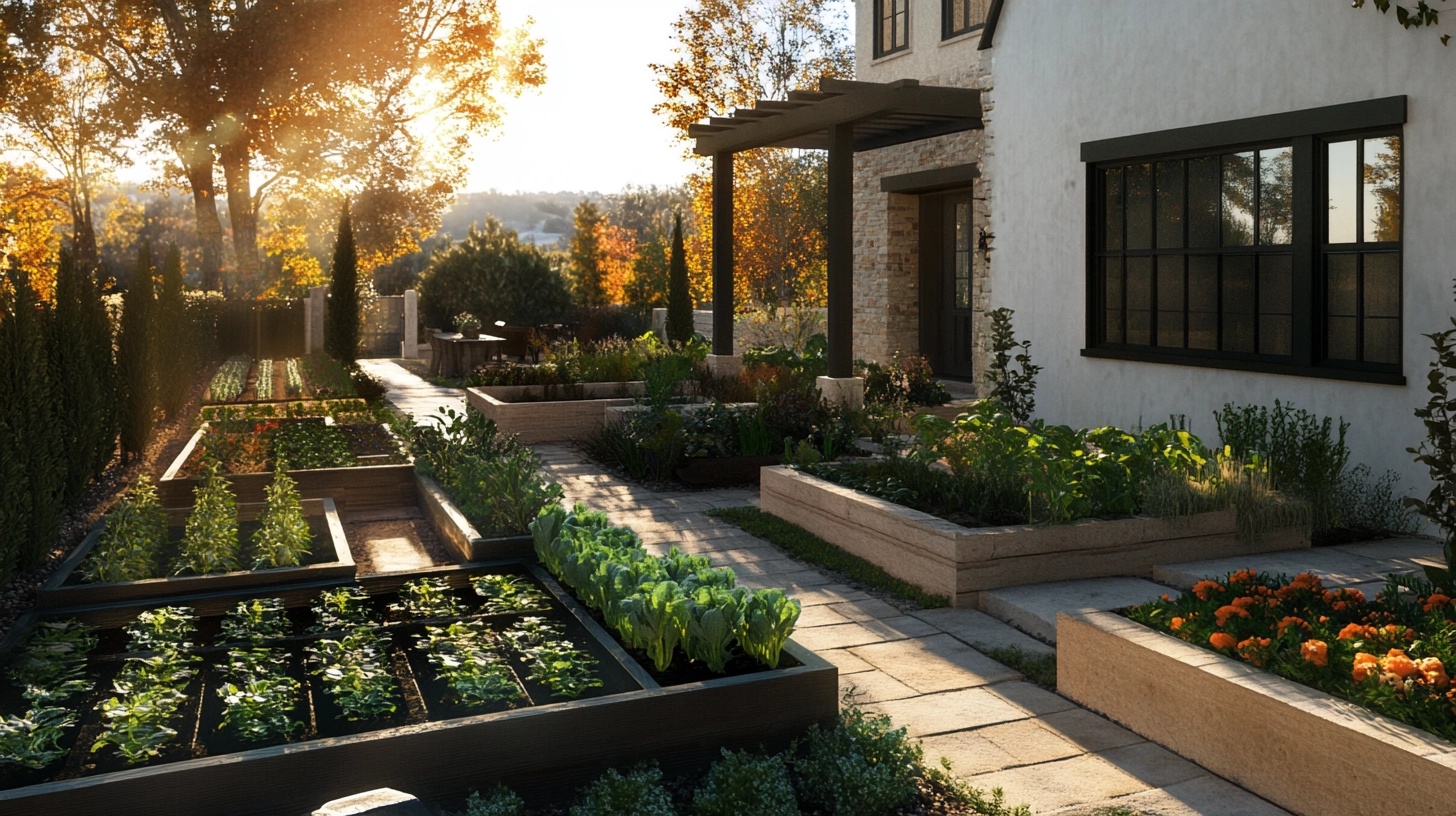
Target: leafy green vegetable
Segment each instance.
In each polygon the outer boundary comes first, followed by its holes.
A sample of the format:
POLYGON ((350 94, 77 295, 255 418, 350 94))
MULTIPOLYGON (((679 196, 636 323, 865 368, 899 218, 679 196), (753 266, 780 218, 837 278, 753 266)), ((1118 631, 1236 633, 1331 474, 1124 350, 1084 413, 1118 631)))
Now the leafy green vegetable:
POLYGON ((0 721, 0 764, 11 764, 33 769, 41 769, 59 760, 66 755, 68 749, 59 746, 66 729, 74 725, 79 717, 75 711, 63 708, 47 707, 28 711, 24 717, 8 716, 0 721))
POLYGON ((625 627, 623 633, 635 647, 645 649, 658 671, 665 671, 671 663, 674 650, 685 632, 688 613, 688 600, 676 582, 664 581, 653 586, 650 591, 624 600, 622 606, 625 616, 625 627))
POLYGON ((17 658, 10 668, 10 674, 16 685, 23 689, 22 696, 34 704, 43 707, 62 702, 74 695, 90 689, 91 683, 86 674, 86 656, 99 642, 92 628, 74 620, 41 622, 27 637, 17 658))
POLYGON ((421 578, 406 582, 398 591, 399 603, 391 607, 413 618, 443 618, 459 616, 466 611, 460 598, 456 596, 443 578, 421 578))
POLYGON ((318 617, 318 629, 322 631, 334 631, 363 626, 373 626, 378 625, 369 604, 369 597, 361 587, 351 585, 323 591, 312 609, 318 617))
POLYGON ((203 482, 194 492, 194 507, 187 520, 181 549, 173 571, 177 574, 191 573, 201 575, 231 572, 239 569, 238 514, 230 483, 222 476, 219 465, 215 462, 209 464, 203 482))
POLYGON ((787 598, 781 590, 765 589, 752 592, 745 607, 742 628, 739 635, 739 641, 745 652, 772 668, 777 668, 783 646, 791 635, 801 611, 801 606, 798 601, 787 598))
POLYGON ((290 626, 282 598, 255 598, 239 602, 221 622, 222 642, 233 643, 255 643, 288 635, 290 626))
POLYGON ((749 594, 747 589, 726 590, 714 587, 700 587, 693 594, 689 603, 683 644, 684 650, 691 659, 703 662, 713 671, 721 673, 731 656, 731 646, 742 627, 749 594))
POLYGON ((80 572, 85 581, 106 583, 141 580, 157 576, 156 556, 158 548, 165 543, 167 531, 167 516, 161 506, 155 484, 143 473, 106 516, 105 526, 94 549, 80 567, 80 572))
POLYGON ((255 554, 254 569, 298 566, 311 551, 311 532, 303 514, 296 483, 280 465, 275 471, 273 484, 267 487, 265 508, 259 518, 260 526, 252 538, 255 554))
POLYGON ((436 668, 438 677, 448 683, 457 699, 466 704, 484 704, 496 702, 511 702, 523 699, 524 695, 505 660, 496 652, 489 632, 481 623, 457 622, 445 627, 427 626, 417 645, 427 653, 430 661, 436 668))
POLYGON ((492 574, 473 577, 471 583, 476 593, 485 599, 482 605, 482 611, 489 613, 533 611, 543 611, 549 608, 549 599, 545 592, 538 588, 523 576, 496 575, 492 574))
POLYGON ((191 638, 196 634, 196 615, 191 607, 172 606, 157 608, 140 613, 133 623, 126 625, 125 630, 130 637, 127 649, 134 652, 177 650, 192 648, 191 638))
POLYGON ((310 659, 315 665, 314 673, 319 675, 327 691, 334 699, 344 718, 353 721, 375 719, 396 712, 399 695, 398 685, 388 667, 387 655, 388 639, 367 628, 359 628, 337 639, 322 639, 309 649, 310 659))
POLYGON ((251 742, 270 742, 285 739, 304 727, 302 721, 294 717, 299 701, 300 683, 284 672, 285 657, 278 649, 256 648, 230 651, 225 676, 228 680, 215 690, 224 703, 224 713, 218 728, 230 729, 242 739, 251 742))

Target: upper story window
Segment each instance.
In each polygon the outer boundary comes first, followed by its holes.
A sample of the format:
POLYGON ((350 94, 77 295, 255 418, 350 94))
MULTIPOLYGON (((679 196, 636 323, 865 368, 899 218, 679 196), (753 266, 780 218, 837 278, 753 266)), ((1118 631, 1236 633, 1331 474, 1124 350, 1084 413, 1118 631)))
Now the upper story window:
POLYGON ((1087 355, 1401 383, 1401 304, 1402 138, 1397 120, 1404 122, 1404 97, 1086 144, 1083 157, 1137 150, 1136 157, 1090 162, 1087 355), (1228 147, 1188 148, 1224 138, 1228 147))
POLYGON ((875 0, 874 7, 875 20, 874 33, 874 56, 877 58, 908 49, 908 12, 909 0, 875 0))
POLYGON ((989 10, 990 0, 942 0, 942 39, 949 39, 976 30, 984 28, 989 10))

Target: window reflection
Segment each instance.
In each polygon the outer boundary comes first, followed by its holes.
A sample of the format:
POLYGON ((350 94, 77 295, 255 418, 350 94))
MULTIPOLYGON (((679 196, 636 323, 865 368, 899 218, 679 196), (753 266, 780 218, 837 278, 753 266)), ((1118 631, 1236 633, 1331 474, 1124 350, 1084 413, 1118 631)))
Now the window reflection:
POLYGON ((1292 220, 1293 176, 1292 147, 1260 150, 1258 155, 1260 184, 1258 205, 1259 219, 1259 243, 1279 245, 1292 243, 1292 220))
POLYGON ((1399 136, 1388 136, 1363 140, 1364 161, 1362 171, 1363 193, 1363 240, 1379 242, 1400 241, 1401 177, 1401 149, 1399 136))
POLYGON ((1254 242, 1255 155, 1252 151, 1233 154, 1225 154, 1222 158, 1222 243, 1226 246, 1251 246, 1254 242))
POLYGON ((1357 170, 1357 142, 1353 140, 1329 144, 1327 150, 1328 230, 1327 243, 1352 243, 1356 241, 1358 175, 1357 170))

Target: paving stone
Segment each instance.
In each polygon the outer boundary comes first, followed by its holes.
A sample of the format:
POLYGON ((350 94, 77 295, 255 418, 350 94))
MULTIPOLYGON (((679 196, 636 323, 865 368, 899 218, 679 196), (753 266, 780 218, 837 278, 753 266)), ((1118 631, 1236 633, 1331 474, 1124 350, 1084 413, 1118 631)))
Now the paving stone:
POLYGON ((800 617, 796 625, 796 631, 822 626, 853 622, 835 609, 838 605, 822 604, 802 608, 800 617))
POLYGON ((1056 643, 1056 613, 1093 610, 1102 611, 1120 608, 1153 600, 1164 594, 1179 594, 1176 589, 1139 578, 1100 578, 1084 580, 1050 583, 991 590, 982 593, 980 603, 984 612, 1048 643, 1056 643))
POLYGON ((1219 777, 1206 774, 1198 777, 1161 788, 1053 811, 1045 816, 1095 816, 1103 808, 1118 807, 1152 816, 1289 816, 1289 812, 1219 777))
POLYGON ((793 598, 800 602, 803 607, 818 604, 836 604, 850 601, 857 602, 871 600, 871 596, 866 593, 843 584, 828 584, 810 588, 794 593, 793 598))
POLYGON ((842 699, 861 705, 903 699, 917 696, 920 692, 906 685, 885 672, 876 670, 840 675, 839 684, 842 699))
MULTIPOLYGON (((873 666, 847 649, 830 649, 828 650, 816 650, 816 654, 821 658, 835 665, 840 675, 874 670, 873 666)), ((798 643, 797 633, 793 640, 798 643)))
POLYGON ((1097 755, 1152 787, 1163 787, 1192 779, 1208 773, 1201 767, 1154 743, 1144 741, 1125 746, 1099 751, 1097 755))
POLYGON ((900 700, 870 704, 865 707, 889 716, 896 727, 905 727, 910 736, 921 737, 1027 719, 1027 712, 1020 707, 1012 704, 986 687, 981 687, 926 695, 900 700))
POLYGON ((1019 673, 995 661, 946 634, 934 635, 852 648, 852 652, 919 692, 928 693, 990 684, 1020 678, 1019 673))
POLYGON ((900 616, 906 613, 889 604, 877 599, 868 599, 859 601, 831 604, 833 610, 849 620, 856 621, 863 621, 881 619, 900 616))
POLYGON ((796 634, 795 639, 812 650, 843 648, 923 636, 935 633, 935 629, 922 621, 906 616, 894 618, 838 624, 812 628, 796 634))
POLYGON ((1076 704, 1057 694, 1025 681, 996 683, 986 688, 1009 703, 1018 707, 1028 714, 1040 717, 1059 712, 1078 709, 1076 704))
POLYGON ((1251 555, 1167 565, 1155 565, 1153 573, 1154 580, 1184 589, 1205 578, 1221 579, 1232 572, 1247 568, 1271 574, 1291 576, 1304 572, 1311 572, 1319 576, 1327 586, 1334 587, 1379 581, 1383 581, 1383 575, 1391 570, 1382 561, 1333 547, 1251 555))
POLYGON ((1141 736, 1097 714, 1078 707, 1074 707, 1067 710, 1046 714, 1038 718, 1039 723, 1084 752, 1093 753, 1146 741, 1141 736))
POLYGON ((982 651, 998 648, 1017 648, 1029 655, 1055 655, 1055 648, 1029 636, 1009 625, 977 610, 962 608, 940 608, 912 612, 909 614, 935 626, 962 641, 982 651))
POLYGON ((1035 720, 1027 719, 967 731, 931 736, 922 741, 928 763, 935 763, 941 756, 950 759, 953 771, 960 776, 970 776, 1015 767, 1074 757, 1085 753, 1080 747, 1064 739, 1035 720))
POLYGON ((1084 755, 1066 759, 1000 770, 968 777, 968 781, 976 787, 984 789, 999 787, 1007 792, 1008 803, 1025 803, 1038 813, 1085 804, 1148 790, 1149 785, 1095 755, 1084 755))

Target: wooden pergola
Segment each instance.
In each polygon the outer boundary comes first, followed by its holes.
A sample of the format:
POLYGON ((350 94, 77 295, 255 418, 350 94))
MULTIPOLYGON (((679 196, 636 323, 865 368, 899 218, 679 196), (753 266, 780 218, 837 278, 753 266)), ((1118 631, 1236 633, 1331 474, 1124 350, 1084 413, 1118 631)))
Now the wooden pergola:
POLYGON ((712 156, 712 232, 713 354, 733 355, 733 157, 736 152, 765 147, 828 150, 828 269, 828 374, 833 378, 852 377, 853 285, 853 156, 856 151, 875 149, 983 127, 980 93, 977 89, 925 86, 910 78, 887 83, 824 79, 818 91, 792 91, 787 100, 760 100, 752 108, 737 108, 731 117, 717 118, 689 127, 696 155, 712 156))

